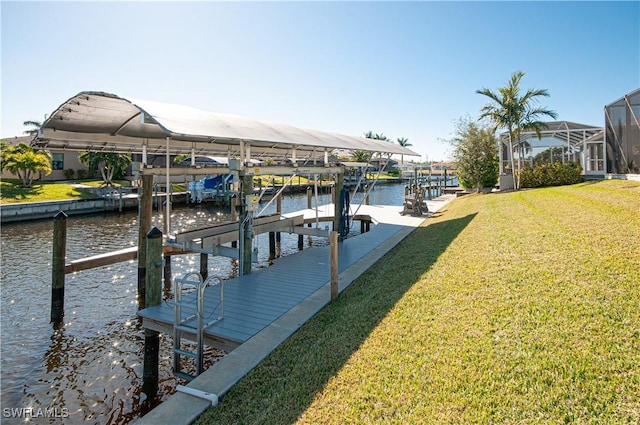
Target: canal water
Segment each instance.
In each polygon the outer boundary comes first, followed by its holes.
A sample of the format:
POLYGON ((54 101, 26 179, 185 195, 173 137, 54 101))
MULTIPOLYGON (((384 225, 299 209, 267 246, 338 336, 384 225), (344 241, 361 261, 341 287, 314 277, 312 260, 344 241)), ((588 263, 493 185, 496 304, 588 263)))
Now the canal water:
MULTIPOLYGON (((66 277, 64 327, 54 330, 50 322, 52 235, 52 221, 42 221, 3 225, 1 231, 1 390, 2 424, 23 423, 27 417, 30 423, 99 424, 125 424, 140 416, 173 393, 176 385, 186 383, 172 375, 172 337, 161 335, 159 394, 154 400, 148 400, 142 391, 143 351, 144 333, 136 316, 137 304, 137 262, 127 262, 79 272, 66 277)), ((68 219, 67 242, 67 261, 137 245, 138 229, 136 212, 85 216, 73 216, 68 219)), ((227 211, 202 204, 192 208, 175 208, 172 215, 172 229, 191 229, 231 219, 227 211)), ((403 186, 378 184, 370 195, 370 204, 402 205, 403 186)), ((199 254, 172 257, 173 277, 199 270, 199 254)), ((238 271, 231 259, 212 256, 209 260, 209 274, 228 278, 238 271)), ((286 196, 281 204, 284 213, 307 208, 307 197, 299 196, 286 196)), ((268 267, 268 238, 266 234, 257 237, 258 261, 254 268, 268 267)), ((282 233, 281 256, 297 252, 297 235, 282 233)), ((219 359, 225 353, 209 348, 206 353, 205 366, 219 359)), ((305 237, 305 245, 321 245, 327 243, 326 239, 305 237)), ((152 224, 162 230, 162 211, 155 211, 152 224)), ((330 202, 328 193, 320 196, 320 205, 330 202)), ((363 195, 357 193, 351 204, 358 204, 363 195)), ((263 214, 276 212, 274 202, 263 214)), ((359 233, 359 226, 353 225, 352 232, 359 233)))

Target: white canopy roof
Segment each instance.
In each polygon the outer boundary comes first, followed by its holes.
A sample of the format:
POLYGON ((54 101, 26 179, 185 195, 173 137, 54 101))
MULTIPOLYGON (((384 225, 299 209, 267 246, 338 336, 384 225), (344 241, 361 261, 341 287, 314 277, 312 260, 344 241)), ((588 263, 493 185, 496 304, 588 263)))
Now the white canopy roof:
POLYGON ((148 153, 165 153, 168 144, 170 154, 190 154, 193 150, 196 154, 213 155, 239 155, 241 141, 250 146, 252 156, 259 157, 287 157, 294 148, 299 157, 316 152, 319 156, 324 150, 343 149, 420 156, 412 150, 390 142, 307 129, 302 129, 288 125, 256 120, 236 115, 208 112, 185 106, 121 97, 114 94, 85 91, 72 97, 55 110, 42 126, 35 144, 47 147, 91 151, 124 152, 140 153, 144 144, 148 153))

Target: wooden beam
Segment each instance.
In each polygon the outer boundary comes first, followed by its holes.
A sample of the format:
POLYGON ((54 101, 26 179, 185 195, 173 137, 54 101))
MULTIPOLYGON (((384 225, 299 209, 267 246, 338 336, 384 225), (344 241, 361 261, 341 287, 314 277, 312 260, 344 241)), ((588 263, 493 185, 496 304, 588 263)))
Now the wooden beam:
POLYGON ((73 260, 65 265, 65 273, 67 274, 77 272, 83 270, 104 266, 126 261, 131 261, 137 258, 138 247, 132 247, 93 256, 82 258, 77 260, 73 260))
MULTIPOLYGON (((71 261, 65 265, 65 274, 77 272, 93 268, 100 267, 126 261, 134 261, 137 257, 138 247, 132 247, 101 254, 95 256, 87 257, 71 261)), ((163 253, 166 255, 173 255, 193 253, 195 251, 184 250, 180 248, 172 246, 163 246, 163 253)))
POLYGON ((303 165, 297 166, 286 166, 282 165, 268 166, 269 165, 261 166, 247 166, 244 172, 248 175, 291 175, 295 174, 299 175, 322 174, 344 174, 345 167, 338 165, 331 164, 326 166, 303 165))

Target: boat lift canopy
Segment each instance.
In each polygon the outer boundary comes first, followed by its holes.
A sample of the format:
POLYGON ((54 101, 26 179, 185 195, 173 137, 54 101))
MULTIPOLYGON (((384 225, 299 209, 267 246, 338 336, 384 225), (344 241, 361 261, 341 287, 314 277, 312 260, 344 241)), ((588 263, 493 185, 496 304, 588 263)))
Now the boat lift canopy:
POLYGON ((257 120, 235 115, 209 112, 185 106, 122 97, 104 92, 84 91, 72 97, 57 108, 43 124, 34 144, 40 147, 98 152, 113 152, 163 154, 173 154, 243 156, 242 144, 250 146, 252 156, 259 158, 284 158, 292 156, 292 150, 298 151, 298 157, 309 156, 336 149, 360 150, 371 152, 420 156, 414 151, 391 142, 294 127, 289 125, 257 120))

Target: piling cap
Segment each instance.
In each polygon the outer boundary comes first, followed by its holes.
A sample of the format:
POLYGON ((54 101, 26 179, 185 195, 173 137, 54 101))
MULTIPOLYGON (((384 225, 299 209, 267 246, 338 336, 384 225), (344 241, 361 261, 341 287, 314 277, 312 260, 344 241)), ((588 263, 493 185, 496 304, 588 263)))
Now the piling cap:
POLYGON ((67 219, 68 217, 68 215, 63 211, 61 210, 52 218, 60 220, 67 219))
POLYGON ((157 227, 153 227, 147 234, 147 239, 161 238, 163 234, 162 233, 157 227))

